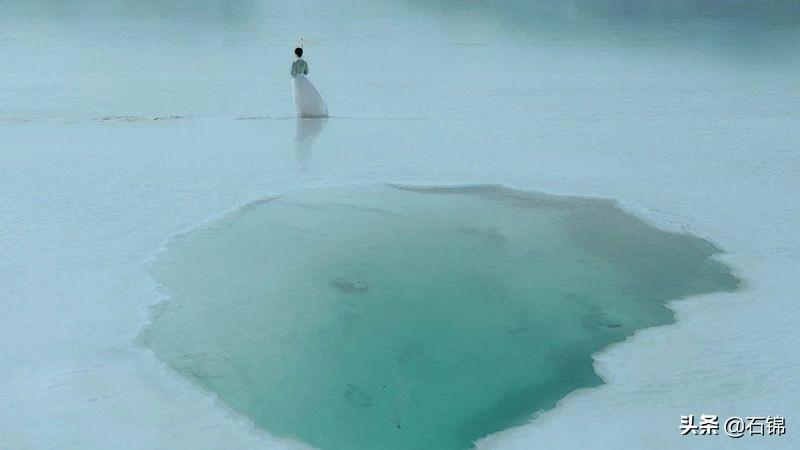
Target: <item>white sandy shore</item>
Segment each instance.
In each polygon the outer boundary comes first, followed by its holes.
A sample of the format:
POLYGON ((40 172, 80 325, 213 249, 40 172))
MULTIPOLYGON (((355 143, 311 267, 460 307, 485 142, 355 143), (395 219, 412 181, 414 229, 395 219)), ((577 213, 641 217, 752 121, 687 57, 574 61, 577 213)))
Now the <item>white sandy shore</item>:
POLYGON ((3 138, 14 145, 2 148, 1 251, 3 357, 0 370, 6 377, 0 388, 0 444, 9 449, 84 448, 289 448, 291 444, 254 431, 253 427, 163 367, 135 338, 147 319, 147 305, 161 300, 143 265, 169 235, 261 196, 300 186, 378 181, 425 183, 500 183, 542 191, 614 198, 664 227, 682 229, 709 238, 728 252, 723 258, 747 281, 741 292, 676 302, 678 324, 644 331, 598 356, 597 369, 609 383, 601 388, 576 392, 528 426, 506 431, 481 441, 479 448, 530 448, 533 444, 556 448, 752 448, 754 439, 678 437, 680 414, 781 415, 789 417, 789 435, 761 439, 772 448, 797 448, 790 421, 800 413, 798 342, 800 243, 795 228, 800 217, 798 163, 792 144, 800 139, 796 116, 698 121, 674 116, 656 126, 648 119, 627 128, 629 138, 625 149, 615 143, 613 118, 574 129, 554 122, 531 134, 528 142, 515 139, 525 126, 465 120, 431 120, 403 124, 331 119, 313 150, 299 159, 292 151, 296 124, 290 120, 192 120, 166 123, 108 124, 101 123, 2 125, 3 138), (505 157, 496 158, 499 141, 505 157), (453 134, 440 136, 442 126, 453 134), (361 139, 364 133, 381 139, 361 139))

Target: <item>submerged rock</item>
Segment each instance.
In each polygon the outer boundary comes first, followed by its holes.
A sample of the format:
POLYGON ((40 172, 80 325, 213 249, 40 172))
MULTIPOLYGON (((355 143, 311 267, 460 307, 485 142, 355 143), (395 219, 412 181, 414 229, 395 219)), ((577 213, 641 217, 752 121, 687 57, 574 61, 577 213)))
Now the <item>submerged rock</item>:
POLYGON ((623 325, 622 321, 618 318, 613 316, 606 313, 601 313, 598 320, 600 324, 608 328, 618 328, 623 325))
POLYGON ((508 239, 497 227, 481 228, 475 228, 462 225, 459 228, 459 232, 470 235, 476 236, 487 240, 495 244, 500 246, 508 244, 508 239))
POLYGON ((583 320, 584 324, 590 328, 607 328, 612 329, 621 328, 623 324, 622 320, 604 311, 595 311, 585 316, 583 320))
POLYGON ((372 405, 372 400, 370 395, 361 389, 356 386, 352 384, 347 384, 345 389, 344 394, 346 400, 351 406, 358 407, 368 407, 372 405))
POLYGON ((331 281, 330 285, 339 289, 343 292, 348 294, 355 293, 363 293, 367 291, 369 287, 366 283, 360 280, 340 279, 336 279, 338 280, 331 281))

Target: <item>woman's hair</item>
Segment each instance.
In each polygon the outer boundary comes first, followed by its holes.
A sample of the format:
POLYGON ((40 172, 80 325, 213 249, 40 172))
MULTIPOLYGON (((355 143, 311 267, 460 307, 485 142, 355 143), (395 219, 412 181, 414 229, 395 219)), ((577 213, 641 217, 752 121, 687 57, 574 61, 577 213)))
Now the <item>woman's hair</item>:
POLYGON ((303 53, 303 49, 298 47, 299 48, 295 48, 294 52, 297 56, 298 57, 302 57, 303 53))

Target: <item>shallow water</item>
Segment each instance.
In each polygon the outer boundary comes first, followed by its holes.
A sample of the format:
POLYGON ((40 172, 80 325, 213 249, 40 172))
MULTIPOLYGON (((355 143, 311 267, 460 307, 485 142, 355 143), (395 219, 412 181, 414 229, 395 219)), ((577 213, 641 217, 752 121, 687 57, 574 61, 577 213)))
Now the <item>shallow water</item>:
POLYGON ((672 321, 672 313, 663 306, 665 300, 737 287, 738 282, 722 264, 710 258, 719 251, 703 239, 660 231, 621 211, 610 201, 525 193, 497 187, 416 188, 375 185, 302 190, 251 204, 215 223, 175 238, 152 269, 170 299, 157 306, 145 340, 163 360, 271 433, 290 436, 323 449, 466 449, 479 437, 523 422, 576 388, 600 384, 589 355, 639 329, 672 321))

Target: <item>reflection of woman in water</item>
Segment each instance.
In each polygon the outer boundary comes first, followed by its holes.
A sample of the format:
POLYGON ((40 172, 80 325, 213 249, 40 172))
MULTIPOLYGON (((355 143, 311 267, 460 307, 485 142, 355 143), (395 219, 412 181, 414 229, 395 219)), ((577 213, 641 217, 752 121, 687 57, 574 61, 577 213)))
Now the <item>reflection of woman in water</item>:
POLYGON ((302 59, 303 52, 303 48, 296 48, 294 52, 298 59, 292 64, 291 73, 294 83, 294 98, 297 115, 304 118, 323 117, 328 117, 327 108, 319 93, 312 83, 306 77, 309 71, 307 62, 302 59))

